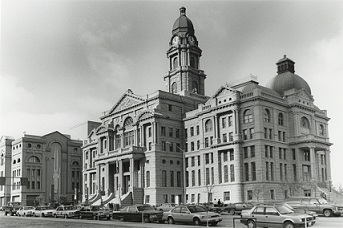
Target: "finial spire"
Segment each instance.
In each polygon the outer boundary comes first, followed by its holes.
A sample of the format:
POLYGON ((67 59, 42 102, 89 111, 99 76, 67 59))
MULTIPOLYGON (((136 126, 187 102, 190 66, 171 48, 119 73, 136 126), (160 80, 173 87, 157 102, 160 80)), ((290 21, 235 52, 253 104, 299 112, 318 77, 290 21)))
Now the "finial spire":
POLYGON ((186 13, 186 8, 185 7, 181 7, 180 10, 180 16, 183 16, 184 15, 185 17, 186 13))

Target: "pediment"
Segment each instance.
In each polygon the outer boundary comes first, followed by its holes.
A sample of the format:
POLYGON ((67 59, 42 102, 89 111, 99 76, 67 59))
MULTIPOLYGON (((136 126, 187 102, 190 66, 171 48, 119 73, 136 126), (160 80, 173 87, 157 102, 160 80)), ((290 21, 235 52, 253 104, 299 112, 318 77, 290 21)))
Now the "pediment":
POLYGON ((302 90, 297 91, 296 96, 305 100, 313 100, 312 95, 308 94, 308 92, 304 89, 300 89, 302 90))
POLYGON ((106 132, 107 131, 107 127, 106 127, 102 125, 100 126, 96 129, 96 134, 100 134, 106 132))
POLYGON ((116 113, 131 107, 134 106, 139 103, 144 102, 144 98, 143 100, 140 96, 133 94, 131 90, 128 90, 119 100, 112 108, 109 113, 109 114, 116 113))
POLYGON ((212 97, 213 98, 215 98, 223 96, 227 96, 231 95, 236 94, 237 91, 236 90, 231 88, 227 86, 221 86, 212 97))

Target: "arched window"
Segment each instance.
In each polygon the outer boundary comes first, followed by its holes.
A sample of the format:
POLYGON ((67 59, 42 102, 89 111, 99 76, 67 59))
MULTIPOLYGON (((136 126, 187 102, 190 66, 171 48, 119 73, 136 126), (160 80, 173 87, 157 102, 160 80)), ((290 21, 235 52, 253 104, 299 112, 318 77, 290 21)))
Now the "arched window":
POLYGON ((177 93, 177 83, 175 82, 173 83, 172 84, 172 93, 175 94, 177 93))
POLYGON ((310 132, 310 124, 309 120, 305 117, 302 117, 301 119, 300 126, 300 130, 302 134, 309 134, 310 132))
POLYGON ((265 109, 264 112, 264 122, 270 122, 270 110, 269 109, 265 109))
POLYGON ((301 127, 305 128, 310 129, 310 125, 309 121, 306 117, 302 117, 301 120, 301 127))
POLYGON ((72 166, 79 166, 79 162, 75 161, 73 163, 72 161, 72 166))
POLYGON ((210 119, 206 121, 205 124, 205 132, 211 132, 212 130, 212 119, 211 121, 210 119))
POLYGON ((278 125, 283 126, 284 124, 284 117, 282 113, 279 113, 278 116, 278 125))
POLYGON ((129 117, 125 120, 124 125, 125 129, 127 127, 131 127, 133 123, 133 119, 130 117, 129 117))
POLYGON ((320 124, 319 127, 319 135, 324 136, 325 134, 325 129, 323 124, 320 124))
POLYGON ((253 118, 252 111, 249 109, 245 110, 245 111, 243 115, 244 123, 248 123, 253 122, 253 118))
POLYGON ((36 156, 31 156, 28 158, 28 162, 36 163, 40 163, 40 159, 36 156))
POLYGON ((192 84, 192 92, 194 93, 198 93, 198 83, 195 81, 193 81, 192 84))
POLYGON ((173 59, 173 69, 176 69, 178 66, 178 58, 176 57, 174 58, 173 59))
POLYGON ((16 160, 13 160, 13 164, 16 164, 16 160))
POLYGON ((18 157, 17 163, 20 163, 21 159, 19 158, 18 157))

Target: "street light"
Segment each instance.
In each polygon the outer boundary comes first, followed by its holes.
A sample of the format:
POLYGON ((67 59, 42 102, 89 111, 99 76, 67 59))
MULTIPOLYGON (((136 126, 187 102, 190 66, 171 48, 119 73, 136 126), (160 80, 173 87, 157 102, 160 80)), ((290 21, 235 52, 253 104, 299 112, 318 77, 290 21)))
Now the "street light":
MULTIPOLYGON (((183 204, 186 204, 186 168, 185 159, 186 161, 185 156, 185 151, 176 145, 174 146, 182 152, 182 160, 183 166, 182 164, 183 178, 183 204)), ((172 142, 167 141, 166 144, 172 144, 172 142)))

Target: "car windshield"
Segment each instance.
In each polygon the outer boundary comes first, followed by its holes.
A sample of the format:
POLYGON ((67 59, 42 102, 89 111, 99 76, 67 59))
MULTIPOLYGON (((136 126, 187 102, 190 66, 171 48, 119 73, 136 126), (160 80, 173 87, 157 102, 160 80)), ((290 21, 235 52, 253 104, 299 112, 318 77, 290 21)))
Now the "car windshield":
POLYGON ((282 205, 291 210, 294 210, 294 208, 288 204, 286 203, 285 203, 282 205))
POLYGON ((101 208, 98 206, 93 206, 92 208, 91 206, 91 211, 97 211, 101 208))
POLYGON ((150 205, 143 205, 141 206, 137 206, 138 211, 141 211, 154 210, 152 206, 150 205))
POLYGON ((283 206, 276 206, 276 209, 282 214, 288 214, 295 213, 293 211, 285 206, 281 205, 283 206))
POLYGON ((328 204, 328 203, 325 199, 321 198, 318 199, 318 200, 320 204, 328 204))
POLYGON ((195 206, 197 205, 193 206, 188 206, 188 210, 192 213, 201 212, 205 212, 205 209, 199 206, 195 206))
POLYGON ((49 207, 43 207, 40 209, 45 210, 53 209, 55 208, 49 207))
POLYGON ((66 205, 65 210, 74 210, 74 207, 72 206, 67 206, 66 205))

